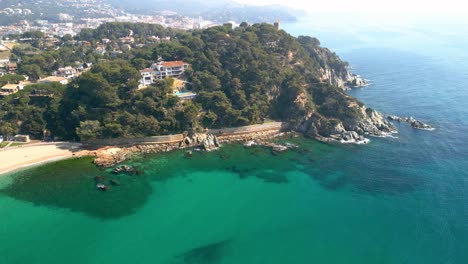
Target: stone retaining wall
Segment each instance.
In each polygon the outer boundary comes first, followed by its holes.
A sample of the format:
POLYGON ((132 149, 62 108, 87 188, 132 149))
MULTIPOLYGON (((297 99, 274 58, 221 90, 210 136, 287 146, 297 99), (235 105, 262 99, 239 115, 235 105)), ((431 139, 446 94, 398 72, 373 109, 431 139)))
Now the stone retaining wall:
MULTIPOLYGON (((81 142, 86 145, 101 146, 123 146, 138 145, 161 144, 170 144, 182 142, 184 138, 184 134, 176 134, 174 135, 154 136, 150 137, 134 138, 126 138, 104 139, 94 139, 81 142)), ((287 129, 288 124, 283 122, 269 122, 269 123, 239 127, 230 128, 212 129, 203 132, 209 134, 213 134, 217 136, 228 136, 241 135, 260 132, 268 131, 272 131, 279 132, 287 129)))
POLYGON ((174 135, 154 136, 150 137, 132 138, 123 138, 101 139, 95 139, 91 140, 83 141, 83 144, 87 145, 104 146, 123 146, 128 145, 151 144, 168 144, 181 142, 184 138, 183 134, 176 134, 174 135))
POLYGON ((251 133, 266 131, 270 130, 274 130, 279 132, 287 129, 288 124, 284 122, 270 122, 268 123, 253 125, 238 127, 228 128, 214 129, 210 129, 205 133, 212 134, 213 134, 217 136, 222 136, 237 135, 251 133))

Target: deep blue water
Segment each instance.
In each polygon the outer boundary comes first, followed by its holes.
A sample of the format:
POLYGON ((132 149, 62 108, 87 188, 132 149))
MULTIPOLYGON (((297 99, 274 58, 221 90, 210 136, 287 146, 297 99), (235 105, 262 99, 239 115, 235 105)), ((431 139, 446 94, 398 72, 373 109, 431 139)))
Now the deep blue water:
MULTIPOLYGON (((437 129, 431 132, 415 130, 404 124, 397 124, 399 132, 398 139, 381 139, 375 140, 361 151, 366 152, 351 169, 369 175, 370 191, 411 183, 414 192, 420 192, 426 194, 413 201, 415 205, 406 207, 402 205, 398 210, 409 210, 399 216, 411 223, 409 216, 417 216, 419 223, 414 223, 412 232, 420 229, 421 233, 406 243, 419 244, 427 251, 414 251, 416 262, 402 260, 398 263, 466 263, 468 259, 467 249, 468 241, 468 53, 466 47, 468 36, 465 24, 445 25, 442 20, 437 27, 422 24, 396 30, 391 28, 387 31, 366 30, 364 26, 360 29, 341 32, 327 30, 316 26, 321 23, 310 17, 300 23, 292 25, 284 25, 285 29, 295 35, 309 34, 319 38, 323 46, 329 47, 343 59, 350 62, 354 72, 372 81, 368 87, 353 90, 348 93, 358 98, 367 105, 384 113, 415 117, 433 125, 437 129), (436 252, 437 257, 430 259, 426 257, 429 252, 436 252), (423 231, 426 223, 431 229, 423 231)), ((404 234, 396 234, 404 239, 404 234)))

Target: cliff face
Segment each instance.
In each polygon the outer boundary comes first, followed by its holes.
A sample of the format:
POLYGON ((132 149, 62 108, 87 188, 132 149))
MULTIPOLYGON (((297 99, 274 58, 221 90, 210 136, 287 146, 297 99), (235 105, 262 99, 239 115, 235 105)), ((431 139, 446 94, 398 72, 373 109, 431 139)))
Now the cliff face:
POLYGON ((351 73, 348 63, 342 60, 333 52, 326 48, 321 47, 318 39, 307 37, 299 37, 298 40, 309 54, 308 55, 318 62, 316 69, 319 73, 319 78, 321 81, 345 90, 351 87, 356 87, 365 85, 366 81, 358 75, 351 73))
POLYGON ((341 89, 345 90, 351 87, 358 87, 366 85, 368 83, 358 75, 352 74, 348 68, 342 71, 338 71, 332 68, 328 65, 326 65, 320 69, 321 77, 320 75, 320 80, 328 83, 341 89))
MULTIPOLYGON (((306 77, 300 86, 305 88, 302 92, 296 94, 295 98, 291 102, 291 106, 288 112, 290 114, 287 118, 292 121, 292 129, 323 141, 360 142, 366 142, 365 135, 382 136, 395 130, 392 124, 386 121, 382 115, 376 111, 366 107, 356 99, 343 92, 351 87, 362 86, 367 83, 359 76, 351 73, 349 64, 341 60, 337 55, 326 48, 320 47, 320 43, 316 38, 302 36, 297 39, 303 49, 304 53, 299 50, 293 53, 298 57, 302 55, 303 65, 299 65, 310 70, 310 76, 306 77)), ((296 70, 301 71, 300 67, 295 64, 296 70)))

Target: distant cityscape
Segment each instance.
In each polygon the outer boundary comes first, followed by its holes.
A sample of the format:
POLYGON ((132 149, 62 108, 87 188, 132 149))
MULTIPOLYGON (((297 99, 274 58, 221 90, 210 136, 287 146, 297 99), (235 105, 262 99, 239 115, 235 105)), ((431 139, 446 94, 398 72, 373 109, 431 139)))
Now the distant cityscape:
MULTIPOLYGON (((0 36, 6 36, 16 34, 21 34, 27 32, 40 31, 50 36, 57 36, 62 37, 68 34, 74 36, 84 29, 95 29, 100 25, 109 22, 122 22, 141 23, 158 24, 167 27, 185 30, 198 29, 202 29, 218 25, 220 24, 210 21, 204 20, 201 16, 197 18, 193 18, 179 15, 176 12, 170 11, 161 12, 161 15, 138 15, 116 11, 111 9, 105 10, 106 5, 101 6, 97 3, 97 10, 102 10, 101 17, 89 17, 77 18, 67 13, 62 13, 56 14, 59 22, 40 19, 31 21, 24 19, 10 25, 0 26, 0 36)), ((20 15, 30 15, 35 14, 29 9, 15 9, 7 8, 0 11, 1 15, 13 16, 20 15)), ((231 20, 231 23, 237 23, 231 20)))

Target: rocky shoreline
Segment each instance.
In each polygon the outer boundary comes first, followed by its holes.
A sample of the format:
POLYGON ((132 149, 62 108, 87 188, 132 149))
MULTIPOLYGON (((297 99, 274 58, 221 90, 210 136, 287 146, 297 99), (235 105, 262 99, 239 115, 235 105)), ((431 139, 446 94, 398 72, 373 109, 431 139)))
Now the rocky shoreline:
MULTIPOLYGON (((133 155, 144 154, 151 154, 191 148, 197 150, 210 151, 218 149, 223 143, 244 142, 244 146, 248 147, 256 145, 268 147, 272 148, 272 152, 278 153, 298 146, 275 144, 268 141, 273 138, 286 135, 300 134, 311 137, 319 141, 327 143, 358 144, 367 144, 370 140, 365 136, 382 137, 389 136, 396 132, 396 128, 379 113, 374 110, 363 107, 361 107, 364 117, 361 119, 351 123, 342 122, 337 120, 333 122, 312 115, 299 124, 294 124, 289 127, 289 132, 283 132, 275 129, 237 134, 222 134, 217 136, 213 134, 201 133, 188 134, 182 141, 173 143, 151 144, 137 144, 132 146, 118 147, 105 147, 88 153, 95 156, 94 163, 98 166, 107 168, 123 162, 133 155)), ((410 123, 413 128, 427 130, 433 130, 432 126, 424 123, 411 117, 408 118, 391 115, 386 118, 391 121, 410 123)))
POLYGON ((369 108, 355 104, 351 106, 359 118, 350 118, 342 120, 327 118, 319 115, 313 114, 294 126, 293 130, 300 132, 317 140, 328 143, 333 142, 342 143, 365 144, 369 142, 366 136, 382 137, 396 132, 396 128, 378 112, 369 108))
POLYGON ((97 166, 105 168, 113 167, 117 164, 121 163, 134 155, 143 154, 150 154, 166 152, 182 149, 186 149, 193 148, 206 151, 215 150, 220 147, 222 143, 245 142, 254 140, 259 141, 264 141, 287 134, 290 134, 294 132, 281 132, 277 130, 266 130, 266 131, 229 135, 222 135, 216 136, 212 134, 195 133, 188 135, 180 142, 175 143, 153 144, 147 144, 122 147, 105 147, 89 153, 95 157, 94 162, 97 166))
POLYGON ((172 143, 150 144, 136 144, 132 146, 120 147, 105 147, 94 152, 94 163, 101 167, 111 167, 124 161, 135 154, 150 154, 190 148, 208 151, 214 150, 220 147, 222 143, 241 142, 251 142, 251 145, 260 145, 272 148, 273 151, 279 152, 292 146, 279 145, 268 142, 273 138, 285 135, 301 134, 326 143, 365 144, 370 141, 364 136, 384 136, 395 131, 395 127, 389 122, 379 113, 374 110, 366 108, 363 106, 358 108, 362 113, 363 118, 349 122, 342 122, 338 120, 332 120, 317 116, 311 115, 302 122, 298 124, 290 124, 286 130, 290 132, 284 132, 279 129, 267 129, 262 131, 214 135, 209 133, 194 133, 186 135, 182 141, 172 143))

